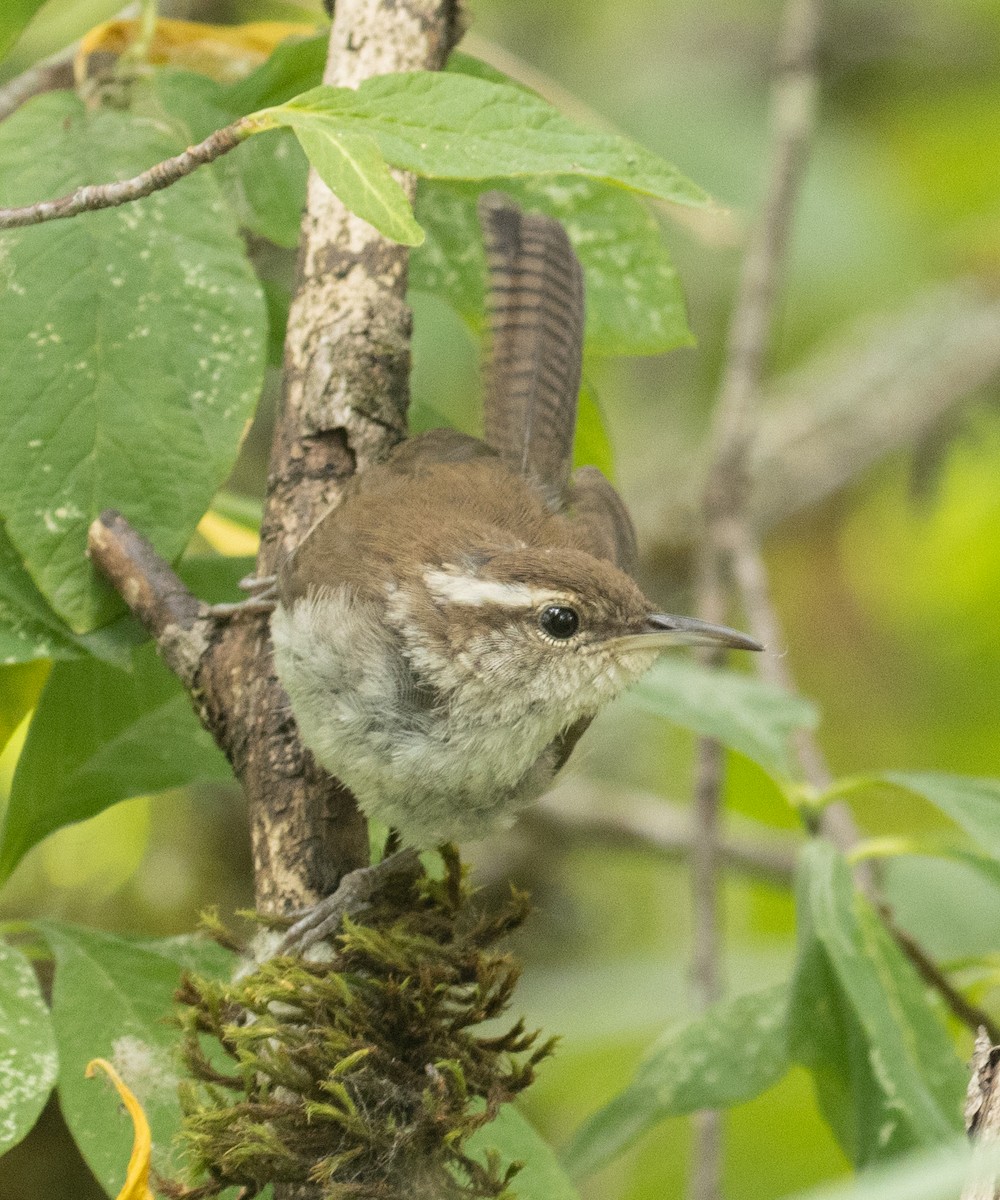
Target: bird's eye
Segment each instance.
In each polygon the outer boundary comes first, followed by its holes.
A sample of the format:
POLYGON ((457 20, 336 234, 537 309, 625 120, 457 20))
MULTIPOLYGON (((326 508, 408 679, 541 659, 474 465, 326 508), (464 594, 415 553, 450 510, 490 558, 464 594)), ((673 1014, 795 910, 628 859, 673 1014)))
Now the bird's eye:
POLYGON ((540 615, 539 622, 541 629, 553 638, 564 640, 573 636, 579 628, 579 615, 574 608, 563 605, 549 605, 543 609, 540 615))

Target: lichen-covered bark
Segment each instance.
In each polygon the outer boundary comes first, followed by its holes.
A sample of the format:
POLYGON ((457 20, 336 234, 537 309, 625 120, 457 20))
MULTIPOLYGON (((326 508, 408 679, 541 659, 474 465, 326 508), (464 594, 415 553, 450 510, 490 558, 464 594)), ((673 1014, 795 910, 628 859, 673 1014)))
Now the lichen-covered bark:
MULTIPOLYGON (((300 254, 299 280, 290 315, 285 357, 285 394, 273 444, 258 572, 269 575, 337 497, 350 474, 382 456, 404 434, 408 389, 410 316, 405 300, 407 252, 349 213, 316 176, 311 177, 300 254)), ((262 908, 281 910, 309 903, 332 888, 341 874, 367 860, 367 831, 348 792, 317 768, 298 740, 285 696, 274 677, 264 621, 242 621, 212 660, 212 674, 221 696, 230 695, 237 710, 217 717, 240 730, 229 747, 250 804, 257 901, 262 908)), ((354 86, 369 76, 393 71, 440 68, 457 34, 456 0, 337 0, 325 79, 328 84, 354 86)), ((400 177, 412 196, 413 178, 400 177)))

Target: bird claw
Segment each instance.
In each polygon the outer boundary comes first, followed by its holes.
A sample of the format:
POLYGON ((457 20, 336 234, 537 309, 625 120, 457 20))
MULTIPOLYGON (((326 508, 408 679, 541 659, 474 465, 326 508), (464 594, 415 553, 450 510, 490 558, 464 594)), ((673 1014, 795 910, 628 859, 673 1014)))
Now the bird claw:
POLYGON ((327 940, 337 931, 345 917, 358 915, 369 907, 372 899, 391 879, 409 876, 415 879, 421 869, 418 853, 409 849, 392 854, 376 864, 351 871, 342 878, 336 890, 310 908, 295 914, 298 918, 285 934, 275 951, 277 955, 301 953, 320 942, 327 940))

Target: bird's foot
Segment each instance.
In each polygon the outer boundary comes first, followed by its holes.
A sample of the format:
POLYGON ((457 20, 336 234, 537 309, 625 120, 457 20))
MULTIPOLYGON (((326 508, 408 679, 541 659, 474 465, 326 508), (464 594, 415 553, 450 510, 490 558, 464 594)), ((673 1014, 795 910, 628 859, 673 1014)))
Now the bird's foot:
POLYGON ((321 900, 313 907, 297 915, 298 919, 287 931, 277 947, 276 955, 300 953, 336 933, 344 917, 357 915, 369 907, 374 896, 392 880, 411 878, 415 880, 422 870, 417 850, 408 849, 386 856, 379 863, 351 871, 342 878, 335 892, 321 900))
POLYGON ((247 576, 239 582, 241 588, 252 593, 245 601, 230 603, 220 603, 209 606, 208 614, 216 619, 227 620, 237 617, 272 612, 277 604, 276 576, 255 577, 247 576))

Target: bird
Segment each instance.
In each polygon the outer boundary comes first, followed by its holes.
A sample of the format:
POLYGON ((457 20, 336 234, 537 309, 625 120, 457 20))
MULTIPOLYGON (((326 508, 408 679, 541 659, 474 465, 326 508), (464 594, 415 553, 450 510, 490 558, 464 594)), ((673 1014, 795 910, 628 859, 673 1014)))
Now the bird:
POLYGON ((636 537, 626 506, 603 474, 594 467, 571 468, 581 374, 585 307, 583 272, 563 225, 547 215, 526 212, 499 193, 485 193, 478 205, 486 252, 489 352, 484 369, 484 437, 441 428, 410 438, 349 483, 335 507, 324 513, 279 569, 271 628, 276 673, 288 696, 303 742, 320 764, 353 792, 362 811, 394 830, 400 845, 417 849, 481 839, 508 825, 548 788, 598 711, 642 676, 665 648, 687 643, 759 651, 760 643, 735 630, 657 611, 634 580, 636 537))

